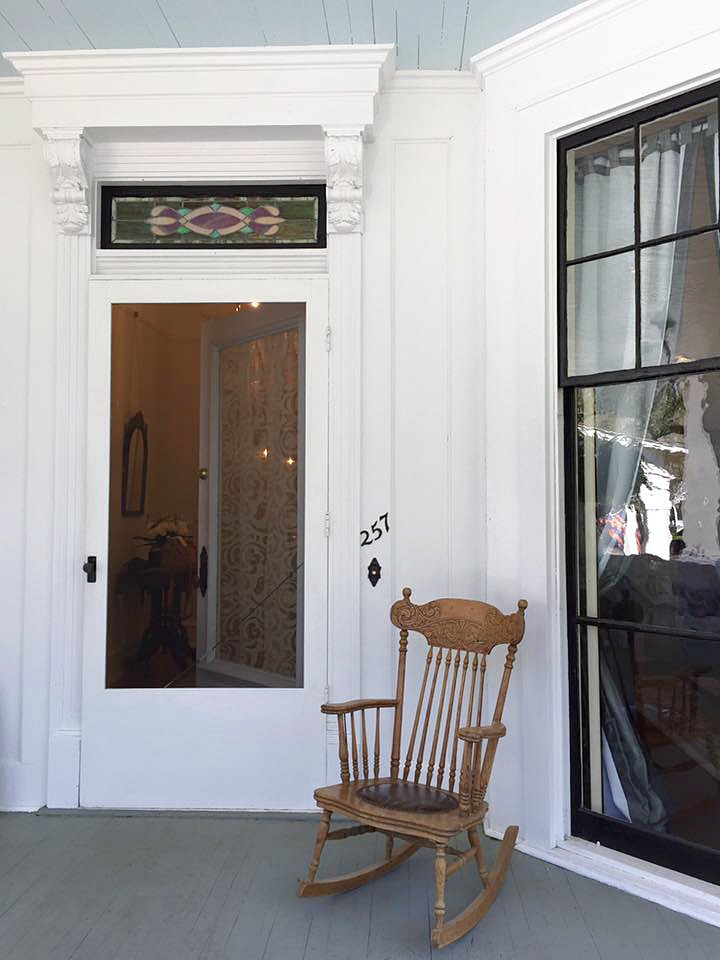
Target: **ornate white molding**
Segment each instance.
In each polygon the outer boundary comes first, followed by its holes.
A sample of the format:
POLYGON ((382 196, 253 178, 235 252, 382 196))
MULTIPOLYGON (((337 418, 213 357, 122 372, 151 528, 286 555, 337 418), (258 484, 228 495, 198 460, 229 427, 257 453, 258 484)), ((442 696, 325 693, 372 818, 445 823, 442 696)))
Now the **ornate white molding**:
POLYGON ((44 151, 53 181, 52 198, 55 205, 55 218, 58 232, 72 235, 89 233, 88 179, 84 152, 85 148, 81 129, 46 129, 41 132, 45 138, 44 151))
POLYGON ((327 205, 328 227, 330 232, 343 233, 362 232, 362 138, 359 131, 340 131, 326 130, 325 150, 327 167, 327 205))

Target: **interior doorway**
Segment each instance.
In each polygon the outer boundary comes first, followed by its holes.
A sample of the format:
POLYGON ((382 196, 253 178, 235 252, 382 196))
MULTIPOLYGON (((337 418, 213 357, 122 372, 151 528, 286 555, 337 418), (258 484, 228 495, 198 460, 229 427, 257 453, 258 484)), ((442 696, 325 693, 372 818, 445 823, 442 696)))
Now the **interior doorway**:
POLYGON ((106 683, 111 688, 296 686, 302 683, 302 612, 304 448, 304 303, 253 303, 232 304, 116 304, 112 310, 111 417, 106 683))

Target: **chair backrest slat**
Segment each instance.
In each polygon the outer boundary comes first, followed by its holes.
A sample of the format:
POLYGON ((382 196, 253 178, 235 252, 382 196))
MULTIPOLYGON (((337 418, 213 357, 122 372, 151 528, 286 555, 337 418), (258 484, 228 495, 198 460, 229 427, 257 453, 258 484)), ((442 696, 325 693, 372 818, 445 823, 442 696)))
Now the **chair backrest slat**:
MULTIPOLYGON (((391 620, 400 630, 400 653, 390 775, 407 780, 412 769, 414 782, 418 783, 423 773, 426 748, 430 739, 425 776, 426 785, 442 786, 447 773, 449 791, 454 791, 458 781, 459 727, 482 725, 487 696, 485 688, 488 655, 497 645, 506 645, 508 651, 491 722, 501 722, 516 650, 524 632, 525 601, 519 601, 517 613, 504 615, 496 608, 479 601, 461 600, 438 600, 422 605, 410 603, 411 590, 404 588, 403 599, 392 605, 391 620), (421 633, 429 644, 402 772, 398 769, 405 689, 405 658, 409 631, 421 633)), ((482 753, 482 744, 477 744, 469 754, 482 760, 474 783, 465 787, 472 792, 473 809, 485 797, 498 740, 490 740, 482 753)), ((362 748, 363 774, 367 777, 367 747, 364 712, 362 718, 362 748)), ((379 769, 379 716, 376 720, 375 777, 379 769)), ((357 769, 355 730, 353 723, 353 772, 357 769)))
POLYGON ((419 782, 423 761, 426 741, 430 718, 437 681, 442 659, 442 649, 438 649, 435 659, 435 665, 428 697, 420 742, 418 748, 414 780, 415 784, 419 782))
POLYGON ((469 660, 469 652, 465 650, 465 655, 463 659, 460 690, 458 700, 456 712, 453 736, 453 744, 448 786, 452 792, 455 786, 458 745, 458 731, 460 727, 462 706, 469 660))
MULTIPOLYGON (((433 656, 433 650, 430 646, 426 659, 424 672, 413 724, 403 771, 403 779, 407 779, 412 761, 415 741, 418 725, 423 703, 424 695, 431 663, 433 656)), ((402 703, 399 702, 396 708, 396 715, 402 712, 402 703)))
MULTIPOLYGON (((441 752, 438 766, 436 786, 440 786, 443 780, 449 740, 458 672, 461 658, 458 650, 455 655, 453 669, 450 694, 447 706, 441 752)), ((448 656, 452 656, 449 651, 448 656)))
MULTIPOLYGON (((452 659, 452 651, 448 649, 445 659, 445 666, 438 705, 435 716, 435 723, 432 743, 430 755, 428 759, 426 783, 429 787, 431 783, 434 770, 440 731, 443 718, 443 711, 445 704, 445 698, 449 673, 452 659)), ((440 657, 441 651, 438 652, 440 657)))

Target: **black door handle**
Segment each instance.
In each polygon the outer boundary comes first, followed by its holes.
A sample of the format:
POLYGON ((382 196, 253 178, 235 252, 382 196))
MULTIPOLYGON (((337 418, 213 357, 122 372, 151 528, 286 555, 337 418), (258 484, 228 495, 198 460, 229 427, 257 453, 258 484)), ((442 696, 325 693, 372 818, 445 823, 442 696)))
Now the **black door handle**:
POLYGON ((87 561, 83 565, 82 569, 87 574, 87 583, 95 583, 97 579, 97 557, 92 555, 87 557, 87 561))
POLYGON ((208 577, 208 553, 206 547, 201 548, 198 578, 198 585, 202 597, 205 597, 207 591, 208 577))

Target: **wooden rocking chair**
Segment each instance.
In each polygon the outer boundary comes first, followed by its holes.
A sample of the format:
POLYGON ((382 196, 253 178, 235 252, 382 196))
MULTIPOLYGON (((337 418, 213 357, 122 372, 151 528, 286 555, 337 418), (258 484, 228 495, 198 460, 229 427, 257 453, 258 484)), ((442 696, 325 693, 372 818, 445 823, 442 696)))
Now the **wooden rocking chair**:
POLYGON ((519 600, 517 612, 506 616, 493 606, 473 600, 441 599, 418 606, 410 602, 411 590, 405 587, 402 599, 394 604, 389 618, 400 631, 396 698, 372 699, 322 705, 321 712, 338 717, 341 784, 317 789, 313 796, 323 811, 306 879, 300 883, 297 895, 307 897, 346 892, 387 873, 408 859, 423 845, 435 849, 435 925, 431 935, 433 946, 444 947, 470 930, 489 909, 501 887, 518 833, 518 826, 507 827, 493 868, 485 869, 477 829, 488 809, 485 797, 499 739, 507 732, 501 720, 517 646, 523 637, 526 600, 519 600), (385 860, 349 874, 316 881, 320 857, 326 841, 377 831, 385 835, 385 860), (424 634, 429 646, 402 773, 400 767, 406 660, 409 630, 424 634), (475 861, 482 890, 475 899, 451 921, 445 922, 445 879, 470 861, 475 861), (486 662, 491 649, 503 643, 508 648, 491 722, 482 726, 486 662), (389 777, 380 777, 380 710, 387 708, 395 710, 389 777), (369 764, 366 712, 375 713, 372 777, 369 764), (335 811, 359 825, 330 831, 330 821, 335 811), (470 848, 463 852, 448 844, 459 832, 467 832, 470 848), (458 787, 455 791, 459 742, 463 744, 458 787), (394 853, 394 839, 406 841, 402 849, 394 853), (346 717, 350 718, 351 746, 349 755, 346 717), (427 747, 429 752, 424 777, 422 768, 427 747), (449 867, 446 855, 457 858, 449 867))

